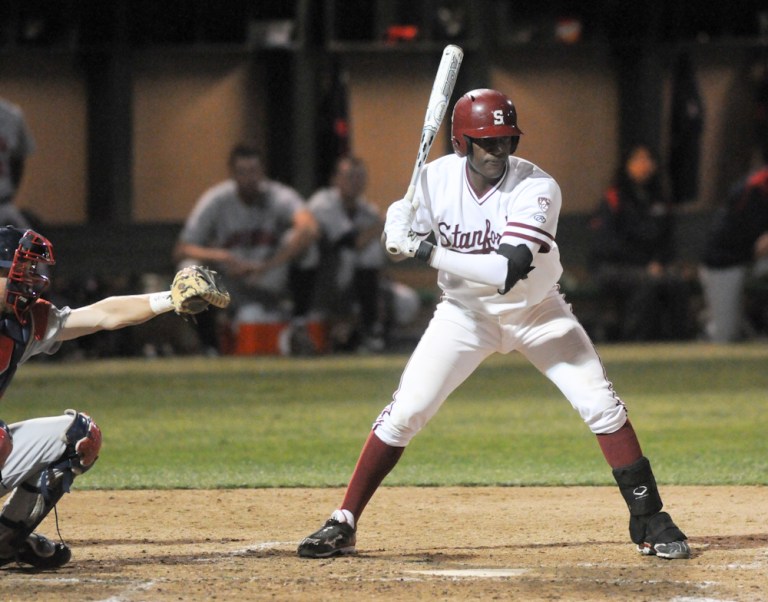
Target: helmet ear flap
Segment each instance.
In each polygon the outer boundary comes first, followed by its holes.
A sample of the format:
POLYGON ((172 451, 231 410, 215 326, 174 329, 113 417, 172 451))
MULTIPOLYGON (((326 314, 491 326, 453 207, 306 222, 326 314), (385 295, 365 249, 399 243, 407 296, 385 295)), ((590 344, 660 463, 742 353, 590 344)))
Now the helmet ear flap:
POLYGON ((468 141, 465 136, 459 135, 461 136, 452 136, 451 140, 454 151, 459 157, 463 157, 467 155, 468 149, 468 141))

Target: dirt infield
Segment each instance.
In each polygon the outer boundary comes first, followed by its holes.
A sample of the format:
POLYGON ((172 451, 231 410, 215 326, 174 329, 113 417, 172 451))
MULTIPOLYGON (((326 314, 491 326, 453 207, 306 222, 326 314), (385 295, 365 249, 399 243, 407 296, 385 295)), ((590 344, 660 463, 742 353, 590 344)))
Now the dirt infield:
MULTIPOLYGON (((768 489, 761 487, 662 487, 666 506, 689 536, 695 556, 685 562, 638 556, 627 540, 625 507, 615 488, 404 488, 384 487, 374 498, 360 526, 357 556, 318 561, 300 559, 294 554, 297 541, 320 525, 341 497, 340 489, 275 489, 207 491, 74 491, 59 503, 59 524, 62 536, 73 548, 73 562, 58 572, 34 573, 10 564, 0 570, 0 600, 126 601, 350 599, 357 600, 543 600, 754 601, 768 599, 768 489)), ((55 522, 49 518, 40 531, 55 535, 55 522)))

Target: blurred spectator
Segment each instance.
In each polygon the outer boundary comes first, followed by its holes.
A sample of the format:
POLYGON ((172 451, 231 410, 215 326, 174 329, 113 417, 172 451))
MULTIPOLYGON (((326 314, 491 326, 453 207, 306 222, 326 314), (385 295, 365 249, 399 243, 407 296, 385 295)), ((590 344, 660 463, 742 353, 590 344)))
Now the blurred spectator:
POLYGON ((737 183, 728 194, 725 204, 716 211, 707 236, 700 269, 700 275, 708 316, 705 333, 710 340, 719 343, 729 343, 745 338, 744 288, 747 281, 762 274, 768 274, 768 166, 764 166, 737 183))
MULTIPOLYGON (((231 315, 235 322, 275 322, 304 316, 311 300, 311 282, 306 281, 306 271, 295 287, 291 281, 291 267, 307 259, 317 234, 317 225, 304 200, 294 189, 266 177, 259 150, 254 144, 240 143, 233 148, 229 158, 230 178, 210 188, 201 196, 181 232, 174 253, 174 260, 181 263, 209 265, 220 273, 232 296, 231 315)), ((198 328, 204 350, 210 354, 221 351, 213 312, 204 312, 198 316, 198 328)))
POLYGON ((377 207, 366 200, 364 193, 367 183, 367 170, 363 161, 356 157, 344 157, 337 161, 329 186, 318 190, 309 198, 308 205, 320 227, 320 244, 321 258, 317 277, 316 306, 329 322, 331 347, 336 350, 382 351, 385 346, 385 322, 380 273, 385 262, 381 239, 383 220, 377 207))
POLYGON ((615 313, 612 324, 607 307, 603 333, 596 334, 596 338, 637 341, 684 339, 692 335, 693 325, 689 317, 689 286, 674 265, 674 245, 673 219, 658 176, 657 160, 647 146, 637 143, 624 154, 614 182, 605 192, 590 223, 592 232, 591 267, 603 298, 610 302, 615 313))
POLYGON ((0 97, 0 226, 11 225, 21 228, 30 228, 31 224, 14 203, 14 200, 23 176, 27 156, 34 151, 35 144, 20 107, 0 97))

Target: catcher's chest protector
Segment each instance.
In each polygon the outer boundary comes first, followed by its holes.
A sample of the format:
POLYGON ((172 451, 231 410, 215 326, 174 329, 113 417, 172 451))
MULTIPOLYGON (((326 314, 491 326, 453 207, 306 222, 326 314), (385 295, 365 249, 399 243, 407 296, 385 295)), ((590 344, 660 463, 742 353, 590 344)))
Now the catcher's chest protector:
POLYGON ((30 337, 31 325, 29 324, 22 326, 14 320, 7 318, 4 320, 0 321, 0 398, 2 396, 12 380, 30 337))

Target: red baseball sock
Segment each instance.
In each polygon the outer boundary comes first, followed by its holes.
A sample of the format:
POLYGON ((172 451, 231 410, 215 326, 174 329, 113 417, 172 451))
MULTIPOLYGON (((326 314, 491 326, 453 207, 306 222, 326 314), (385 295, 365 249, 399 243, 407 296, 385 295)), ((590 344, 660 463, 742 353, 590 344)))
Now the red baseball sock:
POLYGON ((364 445, 348 486, 340 509, 347 509, 353 514, 357 523, 365 507, 385 477, 395 467, 405 448, 389 446, 383 442, 371 431, 364 445))
POLYGON ((608 434, 598 434, 597 439, 605 458, 611 467, 615 469, 633 464, 642 457, 642 451, 634 429, 628 419, 623 426, 615 432, 608 434))

